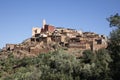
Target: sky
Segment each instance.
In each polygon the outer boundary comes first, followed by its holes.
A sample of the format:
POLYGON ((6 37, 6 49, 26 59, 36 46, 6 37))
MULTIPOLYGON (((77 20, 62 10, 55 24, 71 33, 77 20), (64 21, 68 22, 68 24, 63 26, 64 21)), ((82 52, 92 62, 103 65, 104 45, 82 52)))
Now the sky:
POLYGON ((112 30, 109 26, 109 22, 105 19, 117 13, 119 13, 120 15, 120 0, 0 0, 0 48, 4 47, 6 43, 16 44, 20 43, 24 40, 31 37, 32 33, 32 28, 37 26, 40 27, 42 26, 42 20, 45 19, 47 23, 55 26, 60 27, 70 28, 78 30, 82 30, 83 32, 88 31, 93 32, 104 35, 109 36, 110 31, 112 30))

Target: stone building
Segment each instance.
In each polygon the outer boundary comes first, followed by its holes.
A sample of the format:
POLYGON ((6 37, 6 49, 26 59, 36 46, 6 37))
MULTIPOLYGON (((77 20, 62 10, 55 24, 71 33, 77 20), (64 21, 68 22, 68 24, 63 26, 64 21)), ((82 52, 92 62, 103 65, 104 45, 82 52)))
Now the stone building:
POLYGON ((81 50, 91 49, 92 50, 97 50, 102 48, 106 48, 107 46, 107 41, 105 37, 105 36, 100 35, 93 32, 86 32, 78 31, 74 29, 60 27, 56 27, 49 25, 48 26, 44 20, 43 23, 43 28, 42 26, 40 34, 36 34, 35 37, 30 38, 32 39, 32 38, 36 39, 40 39, 37 41, 43 41, 47 43, 55 42, 60 43, 61 46, 64 46, 70 48, 79 48, 81 50), (42 36, 45 35, 47 36, 42 36))
POLYGON ((16 45, 17 44, 6 44, 6 50, 7 50, 11 51, 15 49, 16 45))
POLYGON ((60 45, 61 47, 65 47, 71 49, 88 50, 98 50, 102 48, 106 48, 107 46, 107 38, 105 36, 97 34, 93 32, 86 32, 78 31, 74 29, 60 27, 56 27, 48 24, 47 25, 45 20, 43 20, 43 24, 41 28, 37 27, 32 28, 32 37, 28 39, 30 40, 25 41, 19 45, 15 44, 6 44, 6 46, 4 50, 10 50, 21 51, 21 50, 27 53, 32 53, 36 54, 39 53, 46 52, 50 51, 52 46, 50 46, 56 43, 60 45))
POLYGON ((52 33, 55 29, 55 27, 51 25, 44 25, 44 28, 41 29, 41 32, 45 33, 43 32, 48 32, 52 33))
POLYGON ((40 34, 41 32, 41 28, 37 27, 33 27, 35 28, 32 28, 32 36, 34 36, 36 34, 40 34))

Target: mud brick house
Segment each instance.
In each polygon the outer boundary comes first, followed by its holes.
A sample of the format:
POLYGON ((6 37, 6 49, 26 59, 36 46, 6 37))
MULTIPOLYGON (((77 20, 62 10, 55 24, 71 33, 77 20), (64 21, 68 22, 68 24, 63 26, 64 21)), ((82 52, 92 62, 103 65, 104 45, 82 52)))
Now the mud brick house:
POLYGON ((41 31, 40 33, 36 33, 31 39, 37 39, 32 41, 37 41, 35 40, 40 39, 39 42, 42 41, 47 42, 45 43, 56 42, 61 44, 61 42, 63 47, 63 45, 69 48, 77 48, 81 50, 91 49, 92 50, 97 50, 101 48, 106 48, 107 46, 107 38, 106 40, 105 36, 100 35, 93 32, 86 32, 78 31, 74 29, 59 27, 55 27, 51 25, 46 24, 46 21, 43 21, 43 28, 42 26, 41 31))
POLYGON ((93 32, 84 32, 73 29, 60 27, 56 27, 52 25, 46 24, 46 22, 47 21, 43 20, 43 24, 41 28, 40 27, 36 27, 32 28, 32 37, 27 40, 29 41, 24 41, 26 42, 19 44, 21 45, 13 44, 6 44, 6 48, 5 46, 4 51, 7 50, 15 50, 17 51, 22 50, 27 53, 27 52, 31 54, 33 53, 35 54, 45 52, 49 52, 47 51, 51 50, 51 46, 49 45, 52 45, 56 43, 60 45, 62 47, 66 47, 70 49, 89 50, 87 49, 92 50, 97 50, 102 48, 106 48, 107 46, 107 40, 106 36, 105 36, 98 34, 97 34, 93 32))
POLYGON ((41 32, 51 32, 52 33, 55 29, 55 27, 51 25, 44 25, 44 28, 41 29, 41 32))
POLYGON ((17 44, 6 44, 6 50, 9 50, 10 51, 15 49, 16 45, 17 44))

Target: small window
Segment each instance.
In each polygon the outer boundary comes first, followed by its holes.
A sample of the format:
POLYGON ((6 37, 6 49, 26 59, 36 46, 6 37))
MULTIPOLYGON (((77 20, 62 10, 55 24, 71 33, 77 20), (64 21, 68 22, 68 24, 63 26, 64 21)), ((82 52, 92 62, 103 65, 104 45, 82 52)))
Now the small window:
POLYGON ((35 33, 37 33, 37 30, 35 30, 35 33))

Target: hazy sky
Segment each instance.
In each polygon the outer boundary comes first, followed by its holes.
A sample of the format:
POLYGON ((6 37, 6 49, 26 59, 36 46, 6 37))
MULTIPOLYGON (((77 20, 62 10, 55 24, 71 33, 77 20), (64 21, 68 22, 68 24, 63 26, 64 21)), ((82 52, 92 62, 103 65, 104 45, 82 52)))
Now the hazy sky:
POLYGON ((108 35, 111 30, 109 27, 109 24, 106 19, 108 17, 111 15, 115 15, 113 14, 118 13, 120 14, 120 0, 0 0, 0 48, 2 48, 7 43, 19 43, 26 39, 27 38, 31 37, 31 31, 32 27, 37 26, 42 26, 42 20, 45 19, 48 24, 52 24, 52 25, 60 27, 64 27, 71 28, 84 31, 88 31, 95 32, 99 34, 103 34, 108 35))

